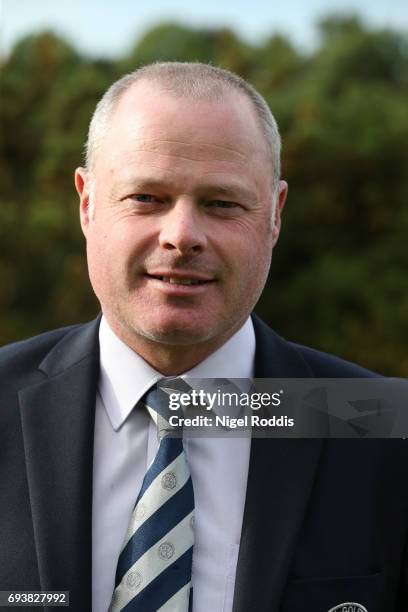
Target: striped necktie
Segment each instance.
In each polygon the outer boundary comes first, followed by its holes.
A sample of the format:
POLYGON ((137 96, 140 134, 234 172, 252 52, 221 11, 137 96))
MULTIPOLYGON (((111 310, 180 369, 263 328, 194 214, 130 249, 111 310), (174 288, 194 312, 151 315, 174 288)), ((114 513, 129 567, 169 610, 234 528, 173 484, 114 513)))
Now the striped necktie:
MULTIPOLYGON (((194 537, 194 497, 191 477, 183 447, 183 440, 179 431, 175 436, 167 429, 160 441, 157 453, 146 473, 135 505, 118 560, 115 582, 115 588, 109 612, 186 612, 192 609, 190 600, 192 556, 194 537)), ((145 395, 141 401, 153 417, 168 425, 168 397, 165 391, 155 385, 145 395)))

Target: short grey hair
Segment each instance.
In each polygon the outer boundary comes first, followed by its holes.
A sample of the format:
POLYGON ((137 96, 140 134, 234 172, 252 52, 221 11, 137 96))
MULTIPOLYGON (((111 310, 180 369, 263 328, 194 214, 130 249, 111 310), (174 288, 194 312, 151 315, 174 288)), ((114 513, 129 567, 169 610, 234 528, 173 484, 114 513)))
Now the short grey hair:
POLYGON ((182 97, 191 98, 197 100, 212 100, 221 99, 226 90, 241 92, 251 103, 260 127, 264 135, 268 151, 271 156, 271 165, 272 181, 275 202, 278 190, 281 168, 280 158, 281 150, 281 139, 276 121, 267 103, 263 97, 252 85, 236 74, 227 70, 208 64, 197 62, 156 62, 142 67, 122 77, 110 86, 98 103, 91 120, 85 150, 85 158, 86 168, 90 176, 92 185, 92 173, 97 152, 108 129, 110 119, 124 93, 135 84, 143 79, 155 83, 170 93, 182 97))

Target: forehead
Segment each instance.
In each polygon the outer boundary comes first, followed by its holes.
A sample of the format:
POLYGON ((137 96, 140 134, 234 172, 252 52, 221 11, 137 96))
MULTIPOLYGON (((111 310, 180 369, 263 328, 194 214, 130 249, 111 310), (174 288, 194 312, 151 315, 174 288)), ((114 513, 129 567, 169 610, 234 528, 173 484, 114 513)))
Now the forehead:
POLYGON ((185 159, 187 161, 246 164, 255 157, 270 158, 265 137, 259 125, 251 102, 240 92, 226 90, 222 98, 210 100, 197 100, 190 97, 177 96, 150 82, 140 82, 133 86, 122 96, 110 118, 106 135, 103 139, 97 156, 100 160, 109 164, 130 162, 141 153, 148 155, 163 155, 175 162, 185 159))

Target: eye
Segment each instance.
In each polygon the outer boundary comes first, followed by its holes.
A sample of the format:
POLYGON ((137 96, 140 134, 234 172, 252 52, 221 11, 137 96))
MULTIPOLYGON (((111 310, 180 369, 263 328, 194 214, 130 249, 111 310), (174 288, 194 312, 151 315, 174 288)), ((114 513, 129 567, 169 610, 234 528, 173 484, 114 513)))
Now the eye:
POLYGON ((207 200, 204 204, 206 210, 208 214, 217 217, 230 218, 234 218, 241 215, 244 211, 243 206, 239 203, 232 201, 228 200, 216 199, 207 200))
POLYGON ((237 208, 239 205, 237 203, 229 201, 221 200, 212 200, 207 203, 207 206, 213 208, 232 209, 237 208))
POLYGON ((133 194, 133 195, 129 197, 134 201, 142 203, 145 203, 150 204, 148 203, 162 202, 162 200, 156 196, 155 196, 151 194, 147 194, 141 193, 143 194, 133 194))
POLYGON ((153 194, 147 193, 136 193, 128 196, 124 199, 126 203, 129 210, 133 212, 142 213, 150 213, 162 210, 163 206, 166 204, 167 200, 165 197, 153 194))

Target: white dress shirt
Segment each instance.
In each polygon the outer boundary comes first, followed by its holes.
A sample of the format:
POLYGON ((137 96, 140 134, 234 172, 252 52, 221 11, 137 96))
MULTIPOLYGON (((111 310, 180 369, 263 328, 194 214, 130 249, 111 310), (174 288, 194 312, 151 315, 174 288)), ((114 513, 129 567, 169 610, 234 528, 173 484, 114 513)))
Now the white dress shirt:
MULTIPOLYGON (((163 377, 118 338, 102 317, 99 334, 100 348, 100 375, 96 406, 94 442, 92 533, 92 570, 93 612, 107 612, 114 588, 117 560, 132 511, 146 471, 154 457, 158 447, 156 426, 146 410, 134 409, 135 405, 152 385, 163 377)), ((187 438, 185 442, 185 450, 192 477, 195 496, 195 540, 193 552, 192 583, 194 595, 194 612, 231 612, 248 474, 250 447, 250 437, 187 438)), ((255 334, 250 317, 240 330, 219 349, 183 376, 195 378, 252 378, 255 352, 255 334)))

